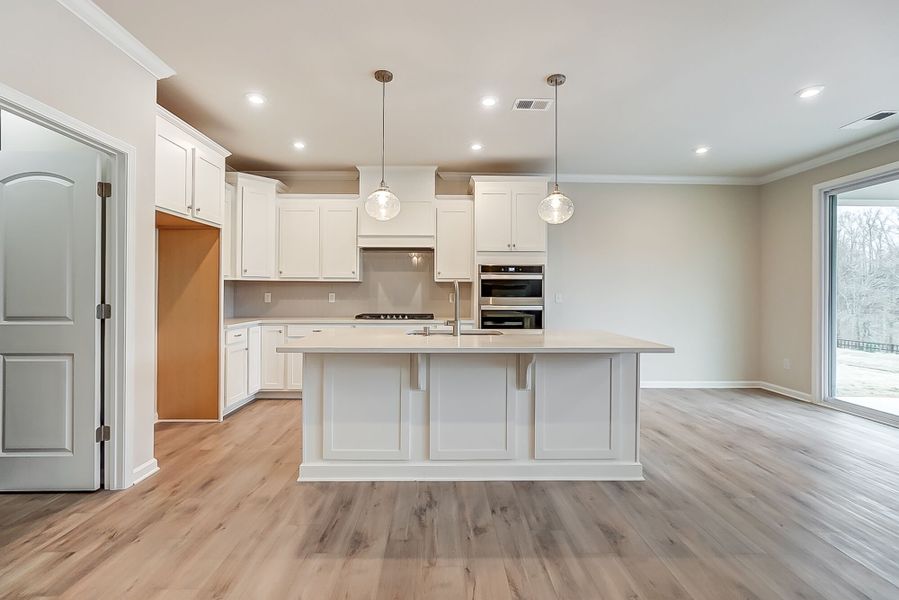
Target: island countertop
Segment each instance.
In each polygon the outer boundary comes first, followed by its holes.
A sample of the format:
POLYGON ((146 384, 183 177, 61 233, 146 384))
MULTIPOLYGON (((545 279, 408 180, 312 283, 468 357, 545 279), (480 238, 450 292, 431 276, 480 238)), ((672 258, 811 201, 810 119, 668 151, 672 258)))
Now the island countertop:
POLYGON ((601 331, 557 331, 547 330, 542 333, 505 332, 501 335, 465 335, 457 337, 446 335, 409 335, 403 329, 385 328, 329 330, 323 331, 278 347, 277 353, 384 353, 388 354, 409 353, 437 354, 452 353, 613 353, 674 353, 673 347, 658 343, 601 331))

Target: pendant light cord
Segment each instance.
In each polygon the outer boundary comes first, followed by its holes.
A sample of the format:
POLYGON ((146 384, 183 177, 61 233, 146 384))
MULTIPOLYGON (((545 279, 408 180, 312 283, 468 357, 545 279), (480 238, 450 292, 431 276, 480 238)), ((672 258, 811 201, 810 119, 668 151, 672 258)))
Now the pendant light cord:
POLYGON ((555 146, 554 151, 554 190, 558 192, 558 89, 559 85, 557 81, 554 87, 554 94, 555 98, 554 105, 554 116, 555 122, 554 126, 555 138, 554 142, 555 146))
POLYGON ((382 82, 382 162, 382 176, 380 184, 381 189, 385 187, 385 156, 386 140, 385 142, 386 134, 386 111, 385 107, 386 99, 386 82, 382 82))

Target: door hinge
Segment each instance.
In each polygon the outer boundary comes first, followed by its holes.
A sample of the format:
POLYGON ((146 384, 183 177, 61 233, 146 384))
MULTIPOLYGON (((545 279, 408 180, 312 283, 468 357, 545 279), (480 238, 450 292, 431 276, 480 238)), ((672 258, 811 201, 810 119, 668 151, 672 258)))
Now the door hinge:
POLYGON ((111 304, 98 304, 96 308, 96 318, 102 320, 111 318, 111 304))
POLYGON ((96 434, 95 438, 97 443, 110 441, 111 437, 111 430, 110 426, 106 425, 102 425, 96 428, 96 434))
POLYGON ((112 194, 112 190, 111 183, 107 182, 97 182, 97 195, 103 198, 109 198, 112 194))

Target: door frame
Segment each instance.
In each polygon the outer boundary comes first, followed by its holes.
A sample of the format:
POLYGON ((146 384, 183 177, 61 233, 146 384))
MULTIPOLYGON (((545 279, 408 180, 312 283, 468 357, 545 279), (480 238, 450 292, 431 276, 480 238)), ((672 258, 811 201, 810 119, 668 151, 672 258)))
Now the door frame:
POLYGON ((104 406, 105 424, 110 426, 111 436, 103 449, 104 471, 103 484, 106 489, 123 489, 132 486, 132 469, 131 434, 133 430, 133 408, 128 401, 128 388, 132 385, 134 368, 133 360, 135 340, 126 334, 133 317, 129 312, 127 301, 133 295, 134 285, 133 268, 135 256, 135 216, 136 148, 15 89, 0 82, 0 108, 74 139, 109 155, 112 190, 107 218, 107 302, 112 305, 112 317, 107 321, 105 367, 105 399, 104 406))
POLYGON ((830 350, 832 338, 835 334, 832 318, 831 280, 832 216, 831 196, 837 194, 899 178, 899 161, 877 167, 814 185, 812 194, 813 210, 812 261, 812 343, 811 347, 812 367, 812 401, 872 419, 893 421, 878 413, 829 396, 834 374, 834 367, 830 350))

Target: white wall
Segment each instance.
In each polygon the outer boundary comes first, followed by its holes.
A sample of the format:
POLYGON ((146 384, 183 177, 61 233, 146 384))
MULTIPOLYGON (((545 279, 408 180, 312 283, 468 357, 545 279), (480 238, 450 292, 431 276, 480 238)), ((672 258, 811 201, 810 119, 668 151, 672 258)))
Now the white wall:
POLYGON ((574 218, 562 225, 549 227, 547 278, 547 325, 553 328, 591 328, 607 330, 674 345, 676 354, 644 357, 642 381, 751 381, 757 379, 759 244, 757 188, 743 186, 564 184, 563 191, 577 203, 574 218), (562 293, 563 304, 555 304, 555 293, 562 293))
POLYGON ((153 460, 153 438, 155 383, 154 264, 154 219, 155 117, 156 79, 54 0, 2 0, 3 33, 0 37, 0 82, 132 145, 137 148, 135 215, 135 257, 130 269, 134 276, 132 286, 127 290, 128 308, 132 315, 131 328, 125 333, 133 345, 133 368, 126 374, 127 398, 130 403, 132 419, 130 433, 133 469, 153 460))
POLYGON ((899 142, 882 147, 762 186, 760 190, 761 230, 761 333, 759 345, 760 377, 763 381, 805 394, 812 392, 812 233, 813 229, 812 192, 814 185, 883 165, 899 161, 899 142), (784 369, 783 359, 790 359, 790 369, 784 369))

